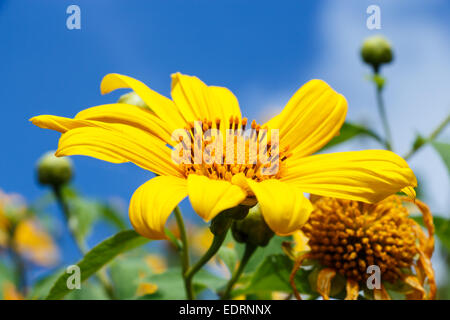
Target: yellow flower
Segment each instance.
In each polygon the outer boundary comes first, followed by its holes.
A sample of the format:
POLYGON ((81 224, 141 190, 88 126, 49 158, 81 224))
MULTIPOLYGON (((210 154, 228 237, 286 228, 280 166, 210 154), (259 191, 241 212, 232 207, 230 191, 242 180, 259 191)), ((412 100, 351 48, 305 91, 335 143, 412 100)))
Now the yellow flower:
POLYGON ((44 266, 48 266, 54 264, 58 257, 58 250, 50 235, 43 230, 36 219, 26 216, 26 208, 20 196, 13 194, 5 194, 0 189, 0 247, 11 246, 18 253, 37 264, 44 266))
POLYGON ((14 284, 9 282, 5 282, 3 285, 3 299, 6 300, 24 300, 24 299, 23 295, 19 292, 14 284))
MULTIPOLYGON (((298 254, 292 275, 291 280, 305 259, 318 261, 322 267, 317 277, 317 290, 325 300, 329 298, 333 278, 338 274, 347 280, 346 290, 347 294, 346 299, 357 299, 361 288, 366 288, 372 277, 375 265, 380 272, 380 286, 372 291, 366 289, 363 293, 377 299, 390 299, 386 286, 405 294, 407 299, 434 299, 436 291, 436 286, 430 260, 434 247, 434 227, 431 214, 427 206, 419 200, 415 200, 415 204, 421 211, 428 230, 427 237, 419 225, 409 217, 408 209, 401 203, 410 199, 393 195, 378 203, 372 205, 355 201, 324 197, 320 197, 313 201, 314 209, 307 223, 303 226, 302 230, 308 239, 309 250, 298 254), (427 293, 424 285, 426 279, 429 288, 427 293)), ((299 296, 292 281, 293 287, 297 297, 299 296)))
POLYGON ((35 263, 44 266, 49 266, 55 264, 58 258, 58 250, 50 235, 41 228, 36 220, 28 219, 20 222, 17 226, 14 233, 14 241, 17 251, 35 263))
MULTIPOLYGON (((139 81, 124 75, 108 74, 101 83, 101 92, 106 93, 122 88, 132 88, 151 110, 146 110, 135 106, 119 103, 94 107, 80 112, 73 119, 48 115, 34 117, 30 120, 37 126, 62 132, 56 156, 84 155, 115 163, 131 162, 158 175, 138 188, 131 199, 129 211, 130 220, 137 232, 150 239, 165 239, 164 228, 166 221, 176 205, 187 195, 194 209, 205 221, 209 221, 222 211, 243 204, 252 205, 259 202, 263 216, 269 227, 279 235, 288 235, 299 229, 307 220, 313 207, 303 192, 369 202, 377 202, 392 194, 402 190, 413 196, 416 179, 412 171, 402 158, 389 151, 373 150, 309 156, 321 148, 338 133, 346 115, 347 105, 346 99, 321 80, 312 80, 300 88, 289 101, 283 111, 262 126, 253 121, 248 127, 253 129, 251 136, 246 138, 246 146, 253 142, 260 146, 262 141, 268 141, 266 155, 277 164, 279 169, 273 174, 264 174, 263 169, 267 164, 258 157, 257 163, 239 162, 233 153, 238 147, 237 142, 243 139, 241 133, 247 128, 248 120, 242 117, 238 101, 227 88, 206 85, 198 78, 177 73, 172 76, 171 99, 162 96, 139 81), (231 151, 235 159, 229 164, 208 163, 205 158, 198 164, 177 163, 172 159, 173 149, 179 145, 180 140, 171 139, 175 130, 186 129, 188 135, 197 128, 201 120, 199 131, 205 132, 211 128, 223 133, 228 129, 238 133, 234 139, 224 146, 225 151, 231 151), (279 145, 268 140, 275 132, 279 132, 279 145)), ((211 156, 219 157, 221 151, 217 149, 211 156)), ((250 155, 247 149, 242 157, 249 159, 250 155)), ((207 147, 203 141, 200 147, 203 152, 207 147)))

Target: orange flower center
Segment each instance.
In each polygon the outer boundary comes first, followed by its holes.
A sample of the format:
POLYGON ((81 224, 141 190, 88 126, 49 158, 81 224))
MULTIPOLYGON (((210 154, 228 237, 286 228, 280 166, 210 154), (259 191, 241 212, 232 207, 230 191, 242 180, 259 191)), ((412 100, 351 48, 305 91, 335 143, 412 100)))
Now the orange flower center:
POLYGON ((372 274, 367 272, 367 267, 374 264, 380 268, 382 280, 393 282, 403 275, 401 268, 410 268, 417 253, 415 234, 406 208, 402 206, 400 199, 396 196, 392 196, 379 203, 371 205, 355 201, 322 197, 314 203, 314 209, 307 223, 303 228, 304 233, 308 237, 312 258, 320 261, 322 265, 332 268, 342 275, 357 281, 365 280, 372 274))
POLYGON ((285 161, 290 155, 287 147, 280 150, 277 132, 263 128, 253 120, 251 127, 247 129, 247 117, 240 121, 238 117, 231 117, 228 125, 225 129, 220 119, 214 122, 206 120, 189 123, 185 129, 188 142, 180 138, 184 150, 189 150, 189 161, 179 164, 186 177, 190 174, 204 175, 210 178, 230 181, 234 175, 241 173, 248 178, 258 181, 280 177, 285 169, 285 161))

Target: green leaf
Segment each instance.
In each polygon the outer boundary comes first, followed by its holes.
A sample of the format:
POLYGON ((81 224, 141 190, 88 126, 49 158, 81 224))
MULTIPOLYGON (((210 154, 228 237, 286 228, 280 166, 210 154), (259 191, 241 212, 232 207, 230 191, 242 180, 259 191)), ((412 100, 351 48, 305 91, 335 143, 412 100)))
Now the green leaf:
MULTIPOLYGON (((157 274, 146 278, 146 282, 156 284, 158 288, 155 293, 139 297, 139 299, 152 300, 179 300, 186 299, 186 297, 183 280, 181 274, 181 269, 178 267, 174 267, 161 274, 157 274)), ((205 289, 217 290, 221 288, 226 284, 227 280, 214 275, 205 270, 201 270, 194 276, 193 283, 196 293, 199 293, 205 289)))
POLYGON ((141 276, 148 277, 153 273, 145 261, 145 253, 142 253, 137 257, 130 256, 129 254, 118 257, 109 267, 110 275, 117 299, 131 299, 135 297, 140 282, 142 282, 141 276))
MULTIPOLYGON (((446 249, 449 253, 450 251, 450 219, 439 216, 433 216, 433 221, 435 228, 435 233, 436 235, 439 239, 441 243, 446 249)), ((411 217, 416 221, 421 225, 424 226, 423 219, 420 215, 415 217, 411 217)))
POLYGON ((122 214, 115 208, 111 205, 110 204, 106 204, 98 203, 100 214, 105 220, 115 226, 120 230, 123 230, 127 228, 127 225, 124 219, 122 214))
POLYGON ((440 155, 446 166, 449 173, 450 173, 450 144, 433 141, 432 144, 436 150, 440 155))
POLYGON ((82 198, 74 198, 69 200, 70 212, 69 224, 71 229, 75 231, 76 235, 79 239, 84 239, 90 232, 95 221, 99 216, 99 211, 96 203, 92 201, 86 200, 82 198))
MULTIPOLYGON (((139 235, 133 230, 126 230, 118 233, 102 242, 89 251, 77 265, 80 269, 82 282, 86 280, 91 276, 98 271, 118 255, 122 253, 147 243, 149 240, 139 235)), ((48 300, 58 300, 64 298, 71 290, 67 288, 67 281, 71 274, 64 272, 59 277, 51 289, 49 295, 45 298, 48 300)))
POLYGON ((235 249, 224 246, 219 249, 218 254, 218 258, 224 262, 231 274, 234 271, 237 263, 238 258, 235 249))
MULTIPOLYGON (((264 247, 259 247, 252 256, 249 261, 245 269, 245 272, 250 272, 256 270, 265 259, 267 256, 275 254, 282 254, 283 252, 282 247, 282 243, 291 239, 287 237, 274 236, 270 241, 268 245, 264 247)), ((239 257, 242 257, 245 245, 240 243, 236 246, 239 253, 239 257)))
POLYGON ((367 136, 373 138, 379 142, 383 144, 383 140, 375 133, 369 129, 364 126, 357 124, 353 124, 346 121, 340 129, 340 134, 328 142, 328 144, 321 149, 324 150, 333 146, 340 144, 353 138, 360 135, 367 136))
POLYGON ((58 269, 56 272, 52 273, 41 278, 34 283, 29 294, 28 293, 28 298, 32 300, 40 299, 44 299, 48 294, 53 285, 57 279, 60 273, 64 272, 64 269, 58 269))
MULTIPOLYGON (((289 278, 293 267, 293 261, 289 259, 286 255, 280 254, 268 255, 263 262, 253 274, 247 283, 244 288, 236 289, 234 290, 232 295, 235 296, 243 294, 247 294, 278 291, 287 292, 293 292, 289 282, 289 278)), ((313 293, 309 285, 308 276, 311 271, 300 269, 297 273, 295 279, 296 286, 301 293, 313 294, 313 293)))
POLYGON ((107 300, 109 299, 103 288, 99 283, 95 282, 87 282, 80 288, 82 289, 77 289, 71 290, 71 292, 67 295, 65 299, 68 300, 107 300))

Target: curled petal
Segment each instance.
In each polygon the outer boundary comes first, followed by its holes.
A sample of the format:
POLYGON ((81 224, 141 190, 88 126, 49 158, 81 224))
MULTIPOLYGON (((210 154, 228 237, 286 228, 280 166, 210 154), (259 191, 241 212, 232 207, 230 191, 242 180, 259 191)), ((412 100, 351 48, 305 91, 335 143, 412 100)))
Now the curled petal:
POLYGON ((347 279, 346 286, 346 295, 345 300, 357 300, 359 292, 359 287, 358 282, 351 279, 347 279))
POLYGON ((331 289, 331 284, 332 280, 336 274, 336 270, 329 268, 324 268, 319 272, 317 280, 317 290, 322 296, 324 300, 329 300, 329 296, 331 289))
POLYGON ((425 291, 419 280, 416 276, 412 275, 405 275, 402 280, 416 291, 416 294, 414 294, 415 298, 420 299, 418 300, 423 300, 425 296, 425 291))
POLYGON ((301 296, 296 287, 295 280, 295 276, 298 271, 300 268, 304 260, 310 258, 310 255, 307 253, 298 257, 295 261, 293 268, 291 272, 289 281, 294 293, 294 297, 295 296, 297 300, 302 300, 301 296))
POLYGON ((427 298, 431 300, 435 299, 436 294, 437 290, 435 279, 434 270, 433 270, 430 258, 421 250, 419 250, 419 265, 422 269, 427 278, 427 282, 429 286, 429 292, 427 298))
POLYGON ((129 217, 132 225, 139 234, 150 239, 166 239, 164 228, 166 221, 171 213, 181 200, 187 196, 187 184, 185 179, 168 176, 158 176, 148 181, 142 185, 136 190, 131 199, 129 209, 129 217))

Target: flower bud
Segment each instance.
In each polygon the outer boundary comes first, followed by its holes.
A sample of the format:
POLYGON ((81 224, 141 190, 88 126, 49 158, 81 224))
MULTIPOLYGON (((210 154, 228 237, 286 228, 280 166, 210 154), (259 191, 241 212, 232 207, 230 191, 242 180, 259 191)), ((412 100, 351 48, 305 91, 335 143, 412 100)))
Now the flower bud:
POLYGON ((389 63, 392 61, 393 57, 391 46, 388 40, 383 37, 378 35, 367 38, 363 43, 361 50, 361 55, 364 61, 368 64, 372 65, 375 71, 378 72, 380 66, 385 63, 389 63))
POLYGON ((139 95, 138 95, 133 91, 130 92, 123 95, 119 98, 118 103, 130 104, 131 105, 137 106, 144 109, 151 110, 141 98, 139 95))
POLYGON ((38 161, 37 168, 38 180, 40 184, 45 185, 50 185, 54 186, 58 185, 62 185, 70 181, 72 177, 72 162, 69 158, 65 157, 56 157, 52 151, 45 153, 38 161))
POLYGON ((258 246, 266 246, 274 235, 273 231, 268 227, 260 211, 259 206, 255 206, 250 210, 248 214, 245 218, 241 220, 237 220, 233 221, 232 228, 232 233, 235 240, 239 242, 244 243, 252 244, 258 246))

